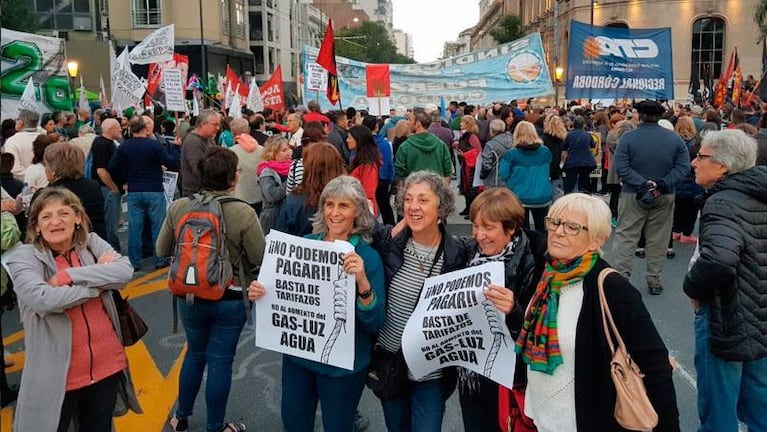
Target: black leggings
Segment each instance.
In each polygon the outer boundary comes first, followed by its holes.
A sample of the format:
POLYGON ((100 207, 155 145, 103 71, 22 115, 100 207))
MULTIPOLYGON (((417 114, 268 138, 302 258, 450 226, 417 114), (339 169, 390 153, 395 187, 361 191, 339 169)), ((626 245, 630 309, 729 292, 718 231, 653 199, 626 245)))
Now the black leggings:
POLYGON ((121 371, 98 382, 76 390, 67 391, 61 408, 60 419, 57 432, 67 432, 73 418, 77 418, 80 432, 102 432, 112 430, 112 419, 115 407, 119 383, 123 372, 121 371))
POLYGON ((394 215, 391 203, 391 196, 390 198, 392 182, 380 179, 375 193, 376 201, 382 220, 385 225, 394 225, 395 223, 394 215))
POLYGON ((674 210, 673 223, 673 227, 672 231, 676 233, 680 233, 686 236, 690 236, 693 232, 698 212, 698 207, 694 198, 676 198, 674 210))
POLYGON ((564 170, 566 174, 564 181, 564 191, 566 194, 574 191, 577 182, 579 192, 588 194, 592 192, 590 183, 592 183, 589 176, 594 167, 577 167, 575 168, 567 168, 564 170))

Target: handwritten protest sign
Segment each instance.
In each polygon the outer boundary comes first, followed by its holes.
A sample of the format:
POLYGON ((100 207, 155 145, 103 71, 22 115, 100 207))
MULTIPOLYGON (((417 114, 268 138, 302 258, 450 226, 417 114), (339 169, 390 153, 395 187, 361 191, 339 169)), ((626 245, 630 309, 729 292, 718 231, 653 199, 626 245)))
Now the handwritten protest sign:
POLYGON ((308 90, 313 91, 326 91, 327 87, 327 71, 321 66, 315 63, 307 63, 308 75, 308 82, 307 86, 308 90))
POLYGON ((186 106, 184 94, 184 84, 181 69, 171 68, 167 68, 163 70, 163 81, 166 99, 166 108, 170 111, 175 111, 182 112, 186 111, 186 106))
POLYGON ((355 279, 343 271, 342 254, 350 250, 351 245, 345 242, 325 242, 293 236, 272 230, 266 238, 266 249, 258 280, 266 287, 266 293, 254 306, 256 334, 256 346, 267 349, 351 370, 354 366, 355 340, 355 279))
POLYGON ((513 384, 515 360, 514 343, 506 326, 504 316, 485 296, 483 291, 488 284, 492 283, 503 286, 504 282, 504 267, 502 262, 493 262, 426 279, 419 301, 405 328, 402 339, 403 352, 410 370, 415 378, 421 378, 436 370, 450 366, 459 366, 469 369, 510 388, 513 384))
POLYGON ((177 185, 178 176, 178 172, 168 171, 163 171, 163 187, 166 200, 166 207, 169 207, 173 201, 177 185))

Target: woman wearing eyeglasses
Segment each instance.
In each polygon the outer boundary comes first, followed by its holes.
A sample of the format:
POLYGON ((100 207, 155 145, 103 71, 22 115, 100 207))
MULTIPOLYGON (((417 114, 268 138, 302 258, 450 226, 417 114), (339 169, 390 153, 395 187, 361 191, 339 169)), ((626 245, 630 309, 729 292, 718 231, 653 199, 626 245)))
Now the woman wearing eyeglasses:
MULTIPOLYGON (((527 387, 525 397, 525 414, 534 420, 539 431, 623 431, 614 419, 615 389, 610 373, 611 354, 604 334, 597 282, 599 273, 609 265, 601 258, 601 247, 611 232, 609 207, 601 200, 579 192, 563 196, 553 204, 545 220, 549 256, 544 271, 526 311, 523 326, 517 341, 517 350, 527 371, 527 387)), ((616 325, 633 359, 642 371, 649 398, 659 416, 659 422, 654 431, 679 431, 678 412, 668 352, 650 317, 638 291, 621 275, 613 273, 606 277, 604 285, 606 297, 616 325)))

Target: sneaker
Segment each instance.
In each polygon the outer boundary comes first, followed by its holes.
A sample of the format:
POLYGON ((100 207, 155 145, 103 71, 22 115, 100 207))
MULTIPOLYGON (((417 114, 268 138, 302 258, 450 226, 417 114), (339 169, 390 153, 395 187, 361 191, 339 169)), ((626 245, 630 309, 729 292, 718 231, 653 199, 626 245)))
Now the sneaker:
POLYGON ((675 241, 679 241, 681 236, 681 233, 677 232, 673 232, 672 235, 672 240, 675 241))
POLYGON ((645 258, 645 249, 643 248, 636 248, 635 252, 635 256, 639 258, 645 258))
POLYGON ((649 280, 647 281, 649 294, 654 295, 659 295, 661 294, 663 290, 663 286, 662 285, 659 281, 653 280, 649 280))
POLYGON ((674 250, 670 248, 668 248, 666 254, 667 259, 671 259, 675 258, 676 254, 674 250))
POLYGON ((695 244, 698 242, 698 238, 695 236, 689 236, 681 235, 679 241, 680 243, 687 244, 695 244))

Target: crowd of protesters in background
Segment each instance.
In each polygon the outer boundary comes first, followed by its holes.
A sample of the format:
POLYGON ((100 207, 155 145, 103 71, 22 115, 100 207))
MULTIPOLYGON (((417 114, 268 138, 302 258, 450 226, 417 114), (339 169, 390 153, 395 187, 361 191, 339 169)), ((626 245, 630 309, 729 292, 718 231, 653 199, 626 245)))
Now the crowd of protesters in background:
MULTIPOLYGON (((317 101, 287 109, 256 112, 243 108, 241 116, 229 117, 214 109, 203 109, 198 115, 175 118, 160 107, 140 112, 132 108, 119 112, 107 108, 43 114, 21 109, 17 118, 2 120, 0 171, 4 211, 12 212, 23 234, 28 223, 24 209, 46 188, 65 187, 77 192, 90 227, 116 255, 125 250, 136 273, 166 266, 172 234, 165 229, 180 204, 167 211, 162 172, 179 171, 174 198, 186 198, 199 193, 231 194, 245 202, 238 210, 260 224, 259 235, 275 230, 322 239, 326 232, 315 230, 319 221, 330 218, 325 201, 353 195, 357 219, 361 210, 392 230, 385 249, 360 247, 379 267, 373 287, 383 321, 369 328, 386 350, 397 351, 404 322, 401 312, 413 306, 417 295, 407 289, 417 270, 408 254, 411 249, 437 264, 436 274, 514 255, 515 238, 524 238, 524 247, 541 251, 524 266, 534 276, 514 279, 514 291, 525 291, 532 309, 543 307, 558 273, 566 274, 578 289, 596 284, 591 268, 613 264, 620 273, 609 280, 628 291, 634 255, 647 259, 646 286, 637 289, 656 295, 662 294, 661 276, 665 259, 674 257, 674 242, 700 243, 700 262, 684 286, 702 317, 710 317, 711 329, 696 331, 697 342, 720 347, 708 356, 743 363, 753 375, 767 376, 767 321, 767 295, 764 277, 746 263, 722 262, 709 251, 724 248, 734 254, 748 247, 704 228, 726 222, 706 219, 706 208, 727 213, 729 201, 754 208, 753 219, 739 213, 745 224, 767 224, 767 196, 748 187, 748 180, 766 178, 759 165, 767 165, 767 105, 754 97, 744 106, 617 100, 607 105, 574 100, 561 107, 539 105, 533 100, 490 103, 480 106, 452 100, 444 110, 433 104, 411 107, 397 106, 386 115, 372 115, 364 109, 322 111, 317 101), (465 198, 460 214, 473 223, 475 241, 467 250, 445 229, 456 191, 465 198), (723 341, 732 336, 720 327, 721 313, 736 314, 762 318, 748 328, 737 328, 737 340, 753 349, 728 349, 723 341), (499 220, 484 192, 498 188, 513 193, 513 221, 499 220), (734 285, 726 300, 717 288, 702 292, 706 277, 734 285), (553 258, 544 254, 548 235, 550 248, 569 244, 567 252, 553 258), (232 152, 218 155, 233 172, 217 172, 214 151, 232 152), (499 247, 488 247, 489 230, 498 223, 499 247), (211 171, 223 179, 218 188, 205 187, 211 171), (611 252, 601 255, 601 246, 614 230, 611 252), (725 202, 703 204, 711 190, 725 202), (731 302, 742 291, 749 295, 752 303, 731 302), (127 225, 127 248, 121 246, 118 233, 127 225), (350 183, 347 189, 324 190, 340 181, 350 183), (577 276, 567 267, 569 258, 578 260, 577 276), (747 199, 727 191, 749 188, 747 199), (506 255, 492 259, 482 254, 485 249, 506 255), (432 256, 436 246, 447 244, 451 248, 432 256), (575 192, 566 205, 556 201, 575 192), (706 236, 725 245, 703 243, 706 236), (736 183, 726 179, 744 171, 736 183), (397 193, 406 201, 392 204, 397 193)), ((455 374, 446 370, 411 388, 421 395, 382 404, 389 430, 425 430, 441 424, 444 401, 455 384, 455 374), (433 398, 435 409, 418 419, 411 406, 433 398)), ((573 425, 585 402, 572 397, 562 404, 563 413, 536 408, 528 413, 539 416, 542 427, 567 418, 573 425)), ((334 421, 363 431, 367 421, 355 412, 361 381, 349 385, 348 403, 334 421)), ((734 379, 714 379, 699 368, 699 391, 706 402, 717 389, 732 391, 734 379)), ((663 342, 653 334, 657 369, 643 372, 662 375, 666 387, 672 387, 663 342)), ((246 425, 223 422, 225 405, 209 411, 209 430, 241 431, 246 425)), ((171 420, 172 430, 184 430, 195 397, 183 399, 171 420)), ((735 408, 722 407, 714 420, 701 413, 701 422, 728 428, 735 408)), ((531 385, 541 385, 527 394, 540 395, 556 383, 541 379, 536 367, 530 367, 531 385)), ((676 407, 665 401, 664 430, 679 430, 676 407)), ((568 368, 546 374, 556 379, 575 378, 597 372, 568 368)), ((528 304, 512 305, 520 322, 514 324, 514 332, 539 318, 523 314, 528 304)), ((767 405, 764 386, 749 394, 754 414, 767 405)), ((314 419, 282 414, 287 431, 290 424, 313 425, 314 419)), ((535 351, 537 343, 524 327, 523 354, 535 351)), ((4 405, 12 403, 16 393, 2 380, 4 405)), ((757 265, 767 268, 765 249, 752 254, 757 265)), ((639 297, 631 297, 632 308, 646 313, 639 297)), ((593 420, 609 428, 615 426, 611 416, 593 420)), ((573 344, 580 342, 572 327, 564 336, 573 344)), ((760 240, 760 231, 745 227, 749 239, 760 240)), ((251 301, 260 297, 265 287, 251 288, 251 301)), ((479 405, 463 419, 485 415, 479 405)), ((573 347, 563 347, 565 361, 572 361, 573 347)), ((461 393, 461 405, 471 406, 470 393, 461 393)), ((748 427, 762 430, 756 414, 748 427)), ((261 254, 253 252, 251 266, 258 266, 261 254)), ((583 305, 597 302, 587 293, 583 305)), ((739 227, 727 226, 737 238, 739 227)))

